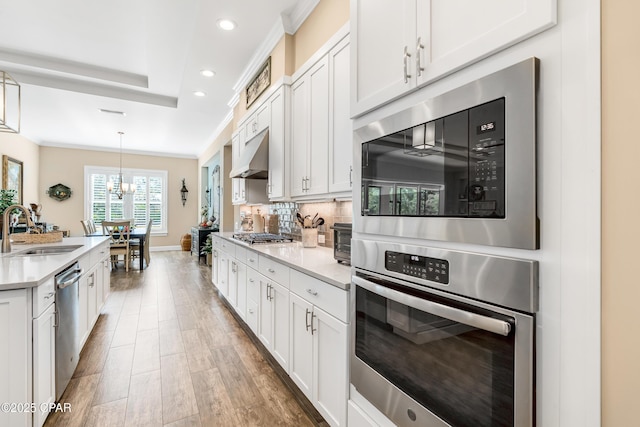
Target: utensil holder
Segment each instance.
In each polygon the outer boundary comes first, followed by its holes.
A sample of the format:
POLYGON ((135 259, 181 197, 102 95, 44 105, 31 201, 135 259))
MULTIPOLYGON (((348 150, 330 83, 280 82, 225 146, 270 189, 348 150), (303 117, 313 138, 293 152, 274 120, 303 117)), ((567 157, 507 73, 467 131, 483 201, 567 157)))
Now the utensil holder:
POLYGON ((317 228, 302 228, 302 243, 304 248, 313 248, 317 246, 318 232, 317 228))

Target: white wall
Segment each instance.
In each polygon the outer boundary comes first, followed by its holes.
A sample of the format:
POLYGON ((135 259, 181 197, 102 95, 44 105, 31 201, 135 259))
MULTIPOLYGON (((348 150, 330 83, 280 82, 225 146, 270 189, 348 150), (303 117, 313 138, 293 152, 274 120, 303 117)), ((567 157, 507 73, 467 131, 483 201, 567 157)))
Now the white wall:
MULTIPOLYGON (((537 325, 537 427, 580 427, 600 425, 600 122, 600 29, 598 0, 565 0, 558 3, 558 25, 547 31, 356 120, 353 124, 356 128, 414 105, 421 101, 533 56, 540 58, 540 89, 538 99, 538 214, 540 219, 541 249, 536 251, 519 250, 437 242, 434 246, 538 260, 540 265, 540 309, 536 319, 537 325)), ((404 238, 407 243, 417 243, 404 238)))

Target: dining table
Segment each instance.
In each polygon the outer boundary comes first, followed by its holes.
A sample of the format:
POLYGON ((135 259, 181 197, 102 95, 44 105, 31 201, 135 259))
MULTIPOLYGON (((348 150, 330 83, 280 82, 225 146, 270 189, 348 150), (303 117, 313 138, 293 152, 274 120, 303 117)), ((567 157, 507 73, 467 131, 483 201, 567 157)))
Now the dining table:
MULTIPOLYGON (((140 243, 139 269, 142 270, 144 269, 144 247, 146 238, 146 234, 147 228, 145 227, 135 227, 130 230, 129 235, 130 240, 138 239, 140 243)), ((87 236, 104 236, 102 230, 97 230, 97 231, 87 236)))

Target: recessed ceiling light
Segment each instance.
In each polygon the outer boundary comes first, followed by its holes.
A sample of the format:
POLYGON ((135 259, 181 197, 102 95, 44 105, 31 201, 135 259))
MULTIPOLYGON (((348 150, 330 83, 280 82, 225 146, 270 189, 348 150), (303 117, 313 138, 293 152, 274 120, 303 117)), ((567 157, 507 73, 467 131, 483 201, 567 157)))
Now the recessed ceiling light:
POLYGON ((203 97, 207 94, 205 92, 199 91, 195 91, 194 94, 195 96, 199 97, 203 97))
POLYGON ((233 21, 226 19, 221 19, 217 21, 217 23, 218 27, 224 30, 229 31, 230 31, 236 28, 236 23, 233 21))
POLYGON ((109 114, 113 114, 117 115, 126 116, 126 113, 121 111, 104 109, 99 109, 100 112, 109 114))
POLYGON ((211 70, 205 69, 204 69, 200 71, 201 75, 207 77, 211 77, 215 76, 215 72, 211 70))

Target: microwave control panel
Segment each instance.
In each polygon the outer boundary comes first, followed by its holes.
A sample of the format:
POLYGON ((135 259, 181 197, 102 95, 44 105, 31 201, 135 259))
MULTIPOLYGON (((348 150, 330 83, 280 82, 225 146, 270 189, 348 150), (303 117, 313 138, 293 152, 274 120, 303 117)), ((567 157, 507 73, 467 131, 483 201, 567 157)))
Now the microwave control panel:
POLYGON ((449 262, 443 259, 439 259, 391 251, 385 251, 385 268, 390 271, 404 274, 410 276, 443 284, 449 284, 449 262))

